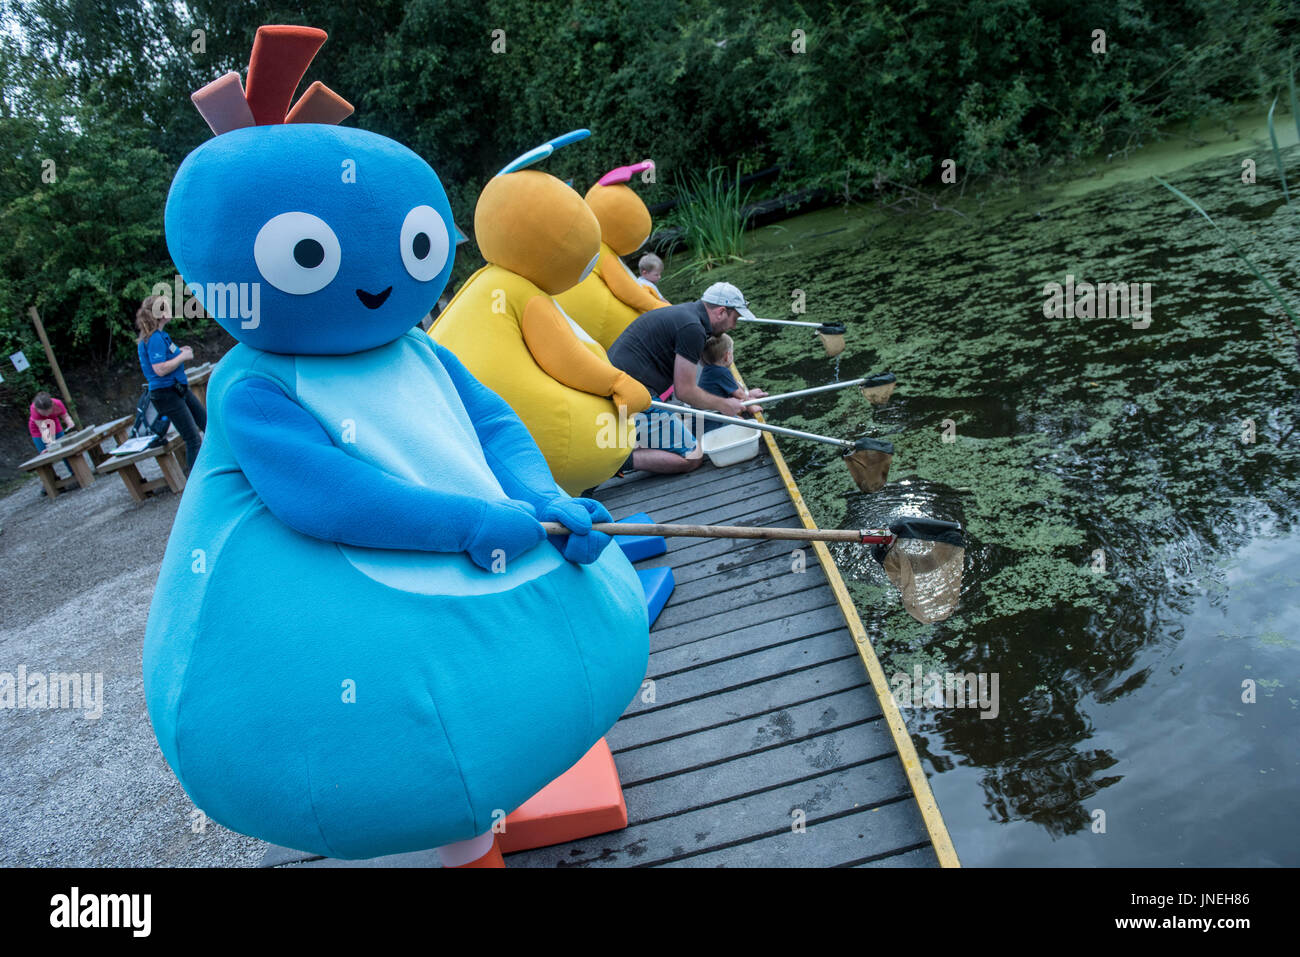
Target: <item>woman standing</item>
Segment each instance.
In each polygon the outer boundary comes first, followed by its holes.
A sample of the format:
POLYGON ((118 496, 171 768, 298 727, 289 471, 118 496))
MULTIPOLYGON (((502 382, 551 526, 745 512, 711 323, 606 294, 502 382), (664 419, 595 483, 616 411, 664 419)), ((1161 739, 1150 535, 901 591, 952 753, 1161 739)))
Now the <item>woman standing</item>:
POLYGON ((167 297, 154 295, 145 299, 137 311, 135 321, 138 331, 138 354, 141 368, 148 382, 151 400, 160 414, 167 416, 177 429, 186 446, 185 472, 188 477, 201 447, 202 432, 206 427, 206 410, 190 390, 183 364, 194 357, 189 346, 177 348, 163 328, 172 317, 167 297))

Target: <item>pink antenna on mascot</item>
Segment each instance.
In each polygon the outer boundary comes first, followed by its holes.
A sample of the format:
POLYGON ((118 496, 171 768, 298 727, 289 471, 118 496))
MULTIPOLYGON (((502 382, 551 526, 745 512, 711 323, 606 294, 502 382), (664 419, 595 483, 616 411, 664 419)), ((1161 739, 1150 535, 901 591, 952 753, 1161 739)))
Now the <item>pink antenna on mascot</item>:
POLYGON ((651 160, 646 160, 636 164, 619 167, 606 173, 599 179, 597 184, 602 186, 628 182, 634 174, 650 169, 654 169, 656 164, 651 160))
POLYGON ((195 106, 216 135, 248 126, 293 123, 337 124, 353 112, 353 106, 319 81, 313 83, 290 110, 292 97, 313 58, 328 37, 325 31, 304 26, 268 25, 257 29, 249 64, 246 92, 236 71, 229 72, 191 95, 195 106))

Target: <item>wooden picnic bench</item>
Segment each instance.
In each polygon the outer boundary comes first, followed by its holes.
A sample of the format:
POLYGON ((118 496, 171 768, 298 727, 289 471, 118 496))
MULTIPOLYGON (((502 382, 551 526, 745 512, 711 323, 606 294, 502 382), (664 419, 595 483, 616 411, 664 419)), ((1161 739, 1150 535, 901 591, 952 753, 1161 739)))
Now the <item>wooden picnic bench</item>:
POLYGON ((120 444, 125 440, 134 416, 126 416, 103 425, 93 426, 70 433, 38 455, 20 465, 21 471, 35 471, 51 500, 62 491, 76 487, 87 488, 94 480, 94 473, 109 455, 101 446, 111 436, 120 444), (66 460, 72 474, 65 478, 58 478, 53 466, 60 460, 66 460), (86 454, 92 460, 87 463, 86 454))
POLYGON ((131 426, 134 421, 135 416, 131 414, 102 425, 93 427, 92 431, 100 438, 97 443, 86 450, 96 470, 106 460, 110 457, 110 452, 103 449, 103 443, 110 437, 114 438, 117 445, 121 445, 128 439, 131 426))
POLYGON ((100 474, 118 473, 135 501, 143 502, 148 494, 165 486, 175 493, 181 493, 186 486, 184 440, 174 431, 169 434, 165 444, 129 455, 121 456, 110 455, 99 467, 100 474), (156 457, 163 477, 146 481, 135 465, 141 462, 156 457))

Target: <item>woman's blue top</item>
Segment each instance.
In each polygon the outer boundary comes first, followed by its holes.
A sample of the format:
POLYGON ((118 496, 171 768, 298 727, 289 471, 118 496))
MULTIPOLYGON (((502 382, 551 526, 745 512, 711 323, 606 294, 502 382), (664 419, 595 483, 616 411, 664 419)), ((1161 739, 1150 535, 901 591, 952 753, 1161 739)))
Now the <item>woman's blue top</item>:
POLYGON ((169 388, 176 384, 187 384, 187 378, 182 364, 178 366, 168 375, 160 376, 153 370, 153 364, 164 362, 175 357, 179 351, 165 331, 157 330, 145 341, 138 343, 138 355, 142 371, 147 380, 151 392, 169 388))

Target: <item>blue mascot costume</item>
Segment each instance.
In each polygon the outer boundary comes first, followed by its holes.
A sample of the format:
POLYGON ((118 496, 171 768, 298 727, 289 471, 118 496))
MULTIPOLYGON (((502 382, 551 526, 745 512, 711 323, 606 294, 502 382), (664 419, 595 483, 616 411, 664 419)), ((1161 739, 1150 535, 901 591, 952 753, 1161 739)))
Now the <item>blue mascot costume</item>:
POLYGON ((517 415, 415 326, 435 303, 451 272, 454 228, 448 202, 435 172, 416 153, 378 134, 332 125, 352 108, 317 83, 286 116, 289 100, 325 34, 303 27, 259 29, 245 94, 232 73, 194 96, 217 135, 185 158, 172 185, 164 217, 169 250, 189 288, 220 304, 251 288, 256 310, 217 310, 217 318, 239 342, 211 376, 209 429, 174 524, 148 621, 143 656, 145 698, 162 753, 196 806, 225 827, 272 842, 332 857, 359 858, 442 846, 447 864, 495 858, 491 825, 573 765, 609 729, 635 694, 647 668, 648 630, 642 589, 627 559, 590 525, 609 518, 601 504, 564 494, 517 415), (540 521, 561 521, 573 534, 547 540, 540 521))

